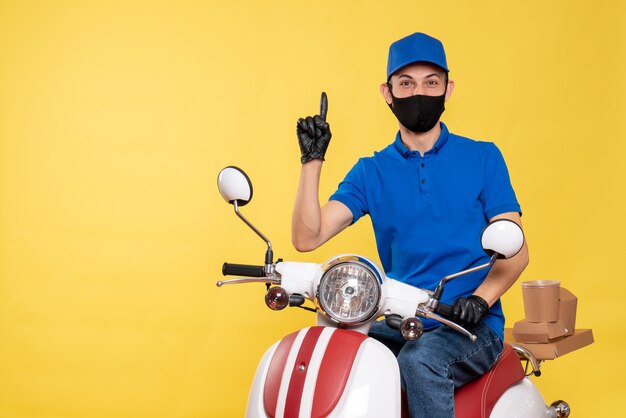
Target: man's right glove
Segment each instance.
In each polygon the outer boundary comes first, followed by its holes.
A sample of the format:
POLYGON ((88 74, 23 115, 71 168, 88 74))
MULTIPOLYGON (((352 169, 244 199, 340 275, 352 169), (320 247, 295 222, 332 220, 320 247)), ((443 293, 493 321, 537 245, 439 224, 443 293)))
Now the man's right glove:
POLYGON ((300 118, 297 123, 297 134, 301 152, 301 163, 304 164, 314 159, 319 159, 324 160, 325 153, 327 149, 332 136, 329 125, 326 121, 326 117, 328 108, 328 100, 325 92, 321 93, 320 115, 312 117, 300 118))
POLYGON ((459 297, 454 303, 452 309, 452 314, 450 317, 451 320, 464 327, 469 329, 473 328, 479 324, 487 314, 489 310, 489 305, 484 299, 476 295, 472 295, 467 298, 459 297))

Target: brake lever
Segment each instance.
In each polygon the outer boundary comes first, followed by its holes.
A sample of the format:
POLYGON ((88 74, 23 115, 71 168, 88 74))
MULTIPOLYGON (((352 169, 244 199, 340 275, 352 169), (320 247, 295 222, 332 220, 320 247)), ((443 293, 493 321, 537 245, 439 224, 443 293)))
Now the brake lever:
POLYGON ((222 287, 223 285, 232 284, 256 283, 274 284, 278 285, 282 283, 280 277, 265 277, 263 278, 237 278, 217 281, 216 284, 217 287, 222 287))
POLYGON ((422 304, 419 304, 415 314, 424 318, 428 318, 436 320, 447 326, 452 328, 458 332, 465 335, 473 342, 477 340, 476 336, 464 328, 454 322, 444 318, 441 316, 433 312, 427 307, 422 304))

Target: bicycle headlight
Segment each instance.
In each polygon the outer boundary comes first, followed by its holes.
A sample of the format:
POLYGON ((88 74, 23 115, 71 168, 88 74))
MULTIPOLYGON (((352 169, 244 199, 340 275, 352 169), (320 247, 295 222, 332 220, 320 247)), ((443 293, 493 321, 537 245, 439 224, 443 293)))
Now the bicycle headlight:
POLYGON ((316 300, 321 312, 328 318, 338 323, 346 325, 355 325, 370 319, 378 310, 381 297, 381 289, 382 279, 376 268, 367 260, 356 256, 342 256, 329 262, 322 268, 323 272, 317 288, 316 300))

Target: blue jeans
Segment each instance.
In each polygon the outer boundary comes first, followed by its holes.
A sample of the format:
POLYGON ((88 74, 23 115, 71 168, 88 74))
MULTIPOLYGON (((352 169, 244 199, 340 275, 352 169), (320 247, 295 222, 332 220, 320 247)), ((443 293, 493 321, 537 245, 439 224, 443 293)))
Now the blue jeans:
POLYGON ((454 390, 487 372, 497 360, 503 349, 503 343, 495 332, 487 325, 482 323, 470 331, 477 336, 477 341, 473 343, 465 336, 445 326, 441 326, 431 331, 425 332, 421 338, 415 341, 405 341, 399 332, 387 326, 385 321, 377 321, 368 335, 382 342, 396 355, 399 365, 401 377, 401 384, 407 395, 410 417, 415 418, 454 418, 454 390))

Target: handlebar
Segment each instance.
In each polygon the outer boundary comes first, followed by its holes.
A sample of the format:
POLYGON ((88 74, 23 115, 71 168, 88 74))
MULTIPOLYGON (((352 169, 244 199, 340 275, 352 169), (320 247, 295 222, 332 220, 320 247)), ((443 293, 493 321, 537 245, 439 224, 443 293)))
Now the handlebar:
POLYGON ((440 302, 435 310, 435 312, 448 319, 452 316, 452 306, 440 302))
POLYGON ((224 263, 222 269, 222 274, 225 276, 229 275, 249 277, 266 277, 264 266, 248 265, 244 264, 240 264, 224 263))

